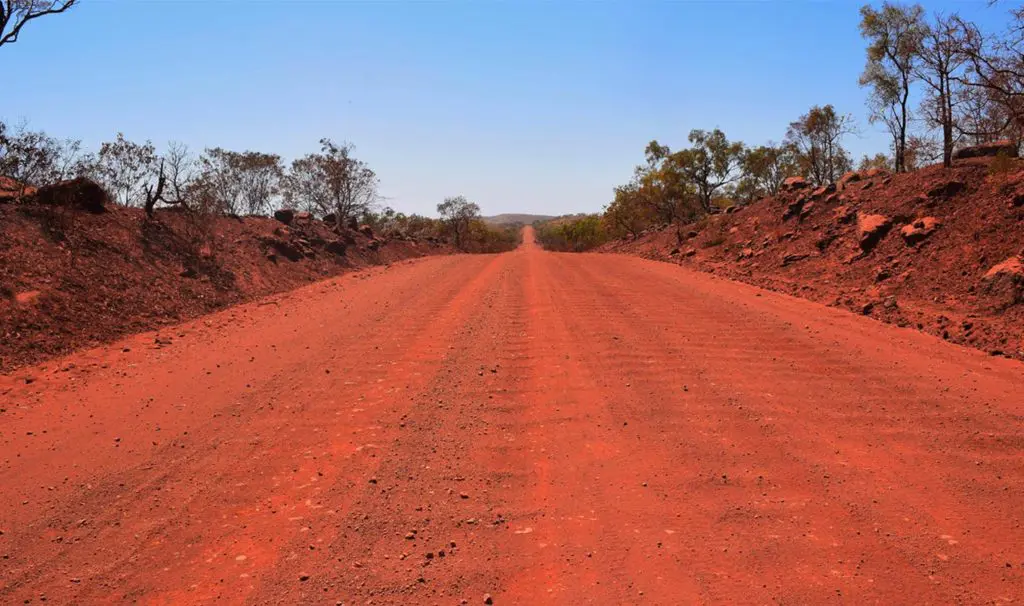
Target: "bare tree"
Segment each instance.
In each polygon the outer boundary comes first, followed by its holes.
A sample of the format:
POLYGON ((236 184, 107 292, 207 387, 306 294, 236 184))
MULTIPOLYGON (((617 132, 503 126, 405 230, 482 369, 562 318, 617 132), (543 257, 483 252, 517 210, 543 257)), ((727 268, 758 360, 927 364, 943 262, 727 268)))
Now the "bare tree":
POLYGON ((378 200, 378 177, 366 164, 353 156, 354 146, 348 143, 336 144, 329 139, 325 138, 320 141, 321 151, 293 161, 285 181, 284 196, 287 204, 324 216, 332 214, 337 225, 341 226, 349 219, 367 213, 378 200))
POLYGON ((0 175, 10 177, 22 185, 22 195, 26 186, 38 187, 58 182, 74 176, 79 169, 81 141, 70 139, 61 141, 41 131, 30 130, 23 124, 10 131, 0 121, 0 175))
POLYGON ((918 52, 920 61, 915 67, 915 74, 927 87, 925 99, 922 103, 922 110, 929 123, 942 128, 943 162, 944 166, 951 167, 956 117, 955 107, 960 98, 958 92, 960 85, 957 77, 968 60, 964 52, 964 31, 955 18, 936 15, 932 23, 925 25, 918 52))
POLYGON ((279 194, 283 171, 280 156, 253 151, 235 152, 219 148, 212 148, 206 150, 199 160, 199 172, 196 185, 210 206, 210 210, 233 216, 265 214, 279 194))
POLYGON ((861 86, 872 86, 872 93, 869 99, 872 122, 881 121, 886 125, 893 139, 894 162, 896 172, 906 171, 905 153, 910 115, 909 103, 910 86, 915 76, 915 69, 923 28, 923 9, 918 5, 907 7, 886 2, 879 11, 866 4, 861 10, 862 20, 860 26, 863 37, 869 40, 867 51, 867 64, 860 80, 861 86))
POLYGON ((16 42, 23 27, 31 21, 49 15, 63 13, 76 4, 78 0, 0 0, 0 46, 16 42))
POLYGON ((114 196, 115 200, 125 206, 140 206, 145 204, 144 194, 154 176, 158 161, 153 144, 149 141, 139 144, 126 139, 122 133, 118 133, 115 141, 103 143, 98 154, 95 175, 114 196))
POLYGON ((161 203, 167 205, 178 205, 189 209, 188 198, 193 192, 193 185, 195 177, 195 160, 185 145, 177 142, 170 142, 166 153, 160 159, 156 183, 147 184, 144 188, 145 198, 145 210, 148 216, 153 217, 156 204, 161 203))
POLYGON ((962 32, 962 51, 966 58, 968 66, 966 75, 955 78, 959 83, 976 90, 976 94, 971 97, 976 109, 981 110, 976 115, 978 126, 984 126, 989 120, 994 120, 996 124, 987 126, 991 131, 987 132, 964 130, 965 134, 972 136, 977 140, 987 140, 1007 136, 1019 141, 1024 130, 1024 7, 1011 11, 1012 20, 1008 30, 1000 36, 985 36, 975 24, 957 17, 952 18, 962 32), (988 103, 994 106, 985 108, 988 103))

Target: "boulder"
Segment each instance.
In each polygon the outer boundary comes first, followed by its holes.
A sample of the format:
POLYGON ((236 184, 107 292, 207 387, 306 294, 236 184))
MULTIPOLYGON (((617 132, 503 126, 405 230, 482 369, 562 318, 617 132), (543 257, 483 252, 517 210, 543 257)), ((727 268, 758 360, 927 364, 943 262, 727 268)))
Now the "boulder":
POLYGON ((837 206, 833 211, 833 218, 840 223, 850 223, 856 215, 856 213, 846 205, 837 206))
POLYGON ((293 221, 297 224, 311 224, 314 218, 312 214, 308 212, 295 212, 293 221))
POLYGON ((810 255, 806 254, 786 254, 782 259, 782 266, 784 267, 803 260, 807 259, 810 255))
POLYGON ((837 182, 837 187, 839 190, 843 190, 851 183, 856 182, 862 180, 862 174, 856 171, 849 171, 842 176, 837 182))
POLYGON ((327 243, 325 247, 326 251, 336 255, 343 256, 345 255, 347 248, 347 243, 343 240, 334 240, 327 243))
POLYGON ((108 195, 100 185, 87 178, 78 178, 72 180, 42 187, 35 193, 34 200, 38 204, 54 206, 73 207, 93 213, 104 213, 105 205, 108 200, 108 195))
POLYGON ((305 256, 302 250, 295 244, 290 241, 275 239, 271 239, 268 243, 274 252, 292 261, 299 261, 305 256))
POLYGON ((365 225, 360 225, 358 231, 369 238, 373 238, 374 236, 373 230, 371 226, 364 224, 365 225))
POLYGON ((881 215, 860 213, 857 218, 857 222, 859 245, 862 251, 868 252, 874 248, 888 232, 892 225, 891 221, 888 217, 881 215))
POLYGON ((953 155, 953 160, 981 157, 992 157, 1002 155, 1008 157, 1018 157, 1018 150, 1016 144, 1008 140, 1000 140, 978 145, 964 147, 955 151, 953 155))
POLYGON ((290 225, 294 219, 295 211, 291 209, 279 209, 274 212, 274 218, 280 222, 286 225, 290 225))
POLYGON ((836 190, 836 185, 831 183, 830 184, 816 188, 811 194, 811 199, 816 200, 824 197, 835 192, 836 190))
POLYGON ((808 217, 813 211, 815 206, 815 202, 809 202, 804 205, 799 214, 799 220, 802 221, 808 217))
POLYGON ((784 180, 781 186, 782 191, 795 191, 809 187, 809 183, 804 177, 798 176, 793 176, 785 179, 784 180))
POLYGON ((806 200, 803 196, 801 196, 788 204, 783 214, 782 220, 786 221, 793 217, 800 215, 803 210, 806 200))
POLYGON ((941 221, 935 217, 928 216, 920 218, 905 226, 901 230, 901 236, 908 245, 914 245, 926 239, 941 225, 941 221))
POLYGON ((29 197, 35 195, 36 188, 28 186, 6 177, 0 177, 0 204, 13 202, 22 197, 29 197))
POLYGON ((691 247, 687 249, 681 254, 685 257, 690 257, 695 256, 697 252, 696 249, 691 247))
POLYGON ((984 291, 988 294, 998 298, 1001 307, 1013 305, 1024 302, 1024 265, 1020 256, 1013 256, 994 266, 987 271, 983 278, 984 291))
POLYGON ((966 188, 966 184, 962 181, 956 180, 950 180, 938 184, 933 187, 926 193, 929 198, 950 198, 960 193, 966 188))
POLYGON ((337 223, 336 218, 336 213, 328 213, 323 218, 323 222, 328 225, 332 227, 337 223))

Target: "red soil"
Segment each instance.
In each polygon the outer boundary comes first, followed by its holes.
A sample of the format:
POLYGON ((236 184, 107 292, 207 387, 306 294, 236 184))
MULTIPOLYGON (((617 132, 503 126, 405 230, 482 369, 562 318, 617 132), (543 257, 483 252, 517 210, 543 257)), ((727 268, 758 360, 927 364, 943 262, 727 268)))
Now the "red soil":
POLYGON ((451 252, 448 247, 407 240, 376 240, 351 229, 337 235, 318 220, 287 228, 271 218, 207 218, 195 223, 174 210, 157 210, 156 220, 147 220, 142 210, 111 207, 101 215, 64 207, 0 204, 0 373, 59 354, 109 341, 124 335, 172 324, 238 303, 303 285, 352 269, 431 254, 451 252))
POLYGON ((844 190, 792 207, 809 189, 759 201, 732 214, 723 214, 682 229, 683 240, 677 239, 677 229, 654 230, 636 241, 611 243, 602 250, 676 262, 705 271, 867 315, 898 326, 913 327, 956 343, 1024 360, 1024 275, 992 283, 985 275, 997 265, 1024 255, 1024 161, 1013 159, 1005 169, 993 172, 990 158, 957 162, 951 170, 936 166, 905 175, 878 175, 851 183, 844 190), (857 224, 870 223, 874 215, 890 220, 875 247, 863 253, 857 224), (964 184, 961 191, 942 191, 952 182, 964 184))
POLYGON ((528 235, 521 250, 501 255, 431 257, 329 279, 283 295, 77 354, 0 380, 0 602, 173 604, 211 603, 482 604, 487 593, 495 604, 988 603, 1024 600, 1023 366, 846 312, 671 265, 628 256, 542 253, 528 235))

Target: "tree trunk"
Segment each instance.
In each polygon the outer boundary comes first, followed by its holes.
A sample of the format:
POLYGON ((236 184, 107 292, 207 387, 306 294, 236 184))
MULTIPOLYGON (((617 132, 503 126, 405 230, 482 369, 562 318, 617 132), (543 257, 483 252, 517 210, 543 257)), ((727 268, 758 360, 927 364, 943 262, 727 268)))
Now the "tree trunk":
POLYGON ((953 138, 953 126, 952 103, 949 80, 948 76, 942 75, 940 81, 940 99, 942 115, 943 137, 943 164, 945 168, 950 168, 952 164, 953 138))

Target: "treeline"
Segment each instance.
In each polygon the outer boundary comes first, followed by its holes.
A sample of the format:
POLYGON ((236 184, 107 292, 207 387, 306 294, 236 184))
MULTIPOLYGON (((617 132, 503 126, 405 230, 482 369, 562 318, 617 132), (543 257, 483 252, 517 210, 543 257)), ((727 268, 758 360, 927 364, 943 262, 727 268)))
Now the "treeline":
POLYGON ((478 206, 459 198, 463 204, 439 204, 440 219, 405 214, 380 204, 377 174, 363 161, 354 156, 354 146, 322 138, 319 150, 286 163, 279 155, 249 150, 237 151, 214 147, 195 155, 184 144, 171 142, 159 153, 151 141, 134 142, 119 133, 114 140, 102 143, 96 152, 83 150, 80 140, 60 139, 22 125, 12 128, 0 120, 0 176, 11 178, 22 188, 22 198, 28 191, 83 177, 102 185, 112 202, 126 207, 142 207, 150 218, 160 207, 175 207, 196 217, 218 216, 235 217, 268 215, 280 207, 305 211, 338 227, 367 224, 383 235, 446 238, 463 250, 483 251, 504 250, 515 246, 518 236, 482 223, 478 206))
POLYGON ((603 217, 596 214, 581 214, 534 223, 535 238, 548 250, 567 252, 582 252, 596 247, 610 239, 609 232, 604 223, 603 217))
POLYGON ((869 123, 883 125, 891 139, 888 151, 854 160, 843 144, 846 137, 860 131, 854 118, 829 104, 812 107, 788 125, 781 142, 752 146, 728 138, 721 130, 692 130, 686 147, 675 151, 655 140, 644 149, 645 162, 636 167, 629 182, 614 188, 614 196, 601 215, 566 217, 536 227, 539 240, 552 250, 585 250, 613 238, 635 238, 650 227, 681 226, 731 206, 746 204, 777 193, 786 177, 801 176, 817 186, 832 183, 851 169, 881 168, 902 173, 940 162, 950 167, 955 147, 1004 140, 1017 148, 1024 132, 1024 8, 1013 9, 1005 32, 986 32, 958 15, 927 14, 921 6, 884 3, 880 8, 862 7, 860 29, 867 44, 865 68, 858 81, 868 89, 869 123))

